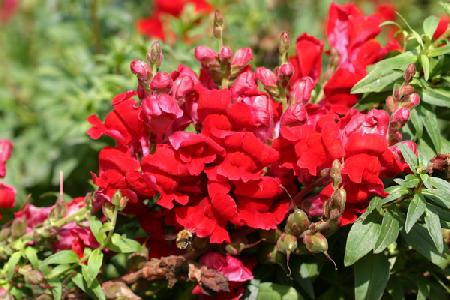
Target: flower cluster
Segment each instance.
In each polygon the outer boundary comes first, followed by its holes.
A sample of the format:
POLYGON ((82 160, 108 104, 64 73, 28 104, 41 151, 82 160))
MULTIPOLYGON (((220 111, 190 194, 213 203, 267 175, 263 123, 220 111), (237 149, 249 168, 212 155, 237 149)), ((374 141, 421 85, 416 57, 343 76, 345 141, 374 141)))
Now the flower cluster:
MULTIPOLYGON (((16 192, 15 188, 11 186, 4 183, 0 182, 0 208, 13 208, 15 200, 16 192)), ((6 163, 10 158, 13 148, 13 144, 8 140, 0 140, 0 178, 6 177, 6 163)), ((1 214, 0 217, 1 219, 1 214)))
MULTIPOLYGON (((128 199, 124 213, 137 216, 143 229, 149 233, 150 256, 159 257, 183 251, 169 236, 177 232, 205 240, 215 245, 230 245, 254 232, 266 232, 278 228, 293 210, 300 215, 298 207, 307 212, 306 219, 320 217, 332 219, 343 225, 352 223, 366 208, 372 195, 386 196, 383 180, 409 170, 397 146, 401 139, 400 129, 409 116, 407 112, 420 101, 408 84, 415 71, 407 70, 403 89, 392 103, 390 113, 377 109, 361 112, 352 108, 359 98, 350 93, 352 86, 366 75, 366 67, 386 56, 391 51, 400 49, 394 41, 383 47, 376 39, 382 19, 379 15, 364 16, 353 4, 341 5, 331 4, 327 25, 327 34, 330 47, 330 67, 321 78, 323 42, 304 33, 297 39, 295 56, 288 57, 289 39, 286 33, 281 36, 280 56, 281 64, 273 70, 262 67, 252 68, 250 64, 253 57, 251 48, 243 48, 235 51, 225 46, 216 51, 205 46, 196 47, 195 56, 201 66, 199 74, 182 64, 172 73, 158 71, 163 57, 158 43, 154 44, 146 61, 134 60, 130 69, 138 78, 138 88, 118 95, 112 101, 113 109, 102 122, 95 114, 87 118, 91 125, 88 134, 93 140, 105 135, 115 140, 115 146, 104 147, 99 154, 99 171, 91 176, 98 189, 95 201, 100 204, 110 201, 117 192, 128 199), (337 212, 327 203, 339 195, 337 212)), ((320 232, 302 236, 307 249, 318 252, 316 242, 325 246, 320 232)), ((228 270, 234 262, 232 257, 215 254, 222 265, 212 268, 228 270)), ((251 272, 242 266, 238 270, 245 273, 231 283, 251 279, 251 272)), ((289 237, 278 240, 290 248, 289 237)), ((414 151, 416 146, 411 142, 405 142, 414 151)))

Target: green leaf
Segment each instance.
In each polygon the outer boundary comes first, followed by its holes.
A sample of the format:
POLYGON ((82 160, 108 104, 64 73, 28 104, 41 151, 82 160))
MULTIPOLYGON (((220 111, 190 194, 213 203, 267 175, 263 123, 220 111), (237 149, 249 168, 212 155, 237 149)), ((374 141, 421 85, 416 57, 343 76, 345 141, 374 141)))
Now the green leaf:
POLYGON ((94 216, 90 216, 88 220, 91 231, 95 237, 98 243, 102 244, 105 240, 106 239, 106 235, 104 230, 102 230, 102 222, 94 216))
POLYGON ((62 297, 62 286, 61 282, 50 282, 51 287, 52 285, 52 289, 53 299, 56 300, 60 300, 62 297))
POLYGON ((425 127, 433 143, 435 152, 437 153, 441 153, 442 143, 442 139, 436 117, 433 113, 425 109, 424 114, 424 115, 426 122, 424 122, 425 127))
POLYGON ((432 211, 428 209, 426 209, 425 214, 425 224, 430 235, 439 253, 441 253, 444 249, 443 239, 442 234, 440 221, 438 215, 432 211))
POLYGON ((374 253, 379 253, 383 251, 388 246, 392 243, 396 241, 399 234, 399 221, 393 214, 389 209, 384 215, 380 229, 380 232, 374 248, 374 253))
POLYGON ((421 54, 420 56, 420 60, 422 67, 422 69, 424 74, 424 78, 427 82, 429 80, 430 70, 430 63, 429 59, 425 54, 421 54))
POLYGON ((424 189, 420 192, 433 202, 440 206, 445 207, 450 210, 450 200, 446 192, 442 190, 438 189, 424 189))
POLYGON ((407 234, 410 231, 413 226, 419 219, 425 211, 426 207, 425 200, 421 194, 415 194, 413 198, 409 204, 407 214, 405 225, 405 230, 407 234))
POLYGON ((363 222, 360 218, 353 224, 348 235, 345 250, 344 265, 349 266, 353 264, 368 253, 374 248, 379 235, 380 229, 380 225, 373 216, 371 213, 363 222))
POLYGON ((94 280, 90 288, 88 287, 87 287, 86 283, 83 278, 82 274, 79 273, 72 277, 72 281, 76 286, 89 295, 93 298, 96 299, 104 300, 105 296, 103 291, 98 281, 94 280))
POLYGON ((438 18, 435 16, 428 16, 424 21, 423 26, 423 30, 426 36, 427 35, 431 40, 432 38, 434 33, 439 23, 439 18, 438 18))
POLYGON ((423 225, 416 223, 408 234, 402 231, 402 235, 407 243, 422 255, 434 264, 438 266, 443 269, 447 267, 450 262, 450 255, 447 248, 443 253, 437 252, 435 245, 428 232, 423 225))
POLYGON ((396 146, 400 149, 403 157, 410 168, 413 172, 417 170, 417 158, 414 153, 408 146, 403 143, 398 143, 396 146))
POLYGON ((121 235, 115 233, 115 234, 112 235, 111 240, 107 247, 108 248, 116 252, 127 253, 136 252, 140 252, 142 248, 141 244, 134 240, 129 239, 121 235))
POLYGON ((68 264, 60 264, 62 265, 58 265, 52 269, 50 271, 47 276, 50 278, 55 278, 59 276, 68 270, 72 269, 72 265, 68 264))
POLYGON ((355 300, 377 300, 381 298, 390 276, 389 271, 390 265, 387 257, 382 254, 376 255, 368 255, 355 264, 355 300))
POLYGON ((442 55, 444 55, 450 53, 450 45, 447 45, 445 46, 434 48, 429 49, 427 52, 428 57, 436 57, 442 55))
POLYGON ((102 265, 103 258, 103 254, 101 250, 99 249, 95 249, 91 254, 89 257, 86 269, 87 270, 87 274, 83 274, 86 282, 89 287, 91 286, 94 279, 96 279, 102 265))
POLYGON ((366 77, 359 81, 352 89, 352 93, 358 93, 379 92, 383 90, 388 86, 389 86, 395 81, 403 76, 403 72, 407 65, 416 62, 417 58, 418 57, 410 52, 406 52, 390 58, 381 61, 374 65, 366 77))
POLYGON ((14 252, 10 257, 6 264, 3 266, 3 270, 6 272, 6 276, 9 281, 13 278, 15 272, 15 268, 19 262, 22 256, 23 255, 19 252, 14 252))
POLYGON ((301 300, 304 298, 292 287, 278 284, 270 282, 264 282, 259 284, 258 295, 256 300, 301 300))
POLYGON ((447 195, 447 198, 450 198, 450 183, 440 178, 436 177, 432 177, 429 179, 431 184, 436 188, 440 190, 447 195))
POLYGON ((415 109, 411 110, 410 116, 410 120, 413 125, 416 132, 416 136, 418 139, 422 137, 423 131, 423 123, 422 119, 417 112, 418 111, 414 108, 415 109))
POLYGON ((418 285, 418 287, 417 300, 426 300, 429 296, 430 291, 431 287, 428 281, 426 281, 422 278, 419 278, 418 285))
POLYGON ((25 250, 25 255, 33 267, 34 269, 39 270, 39 264, 40 266, 39 260, 37 256, 37 252, 35 248, 31 247, 27 247, 25 250))
POLYGON ((422 98, 421 96, 422 101, 433 105, 445 107, 450 108, 450 91, 442 89, 438 89, 424 88, 422 91, 422 98))
POLYGON ((53 264, 67 264, 78 263, 78 257, 74 251, 70 250, 62 250, 46 258, 42 263, 42 264, 46 265, 53 264))

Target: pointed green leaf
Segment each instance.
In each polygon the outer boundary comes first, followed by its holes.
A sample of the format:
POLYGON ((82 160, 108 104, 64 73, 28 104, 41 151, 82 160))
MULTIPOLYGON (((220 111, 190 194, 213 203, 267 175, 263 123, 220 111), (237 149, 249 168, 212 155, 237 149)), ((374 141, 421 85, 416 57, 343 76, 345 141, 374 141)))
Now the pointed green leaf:
POLYGON ((421 96, 422 101, 433 105, 445 107, 450 108, 450 91, 443 89, 438 89, 424 88, 422 91, 422 98, 421 96))
POLYGON ((388 246, 392 243, 396 241, 399 234, 399 220, 394 216, 392 212, 388 210, 384 215, 380 229, 380 232, 374 248, 374 253, 379 253, 383 251, 388 246))
POLYGON ((348 235, 345 250, 344 265, 349 266, 353 264, 372 250, 374 247, 379 235, 380 227, 379 221, 374 218, 373 215, 369 215, 363 222, 359 219, 353 224, 348 235))
POLYGON ((35 248, 31 247, 27 247, 25 250, 25 254, 27 258, 33 267, 34 269, 39 270, 39 260, 37 256, 37 252, 35 248))
POLYGON ((410 120, 414 127, 414 129, 416 132, 416 136, 417 138, 421 138, 423 133, 423 122, 421 116, 418 114, 416 109, 413 109, 412 111, 411 109, 410 120))
POLYGON ((426 209, 425 214, 425 223, 428 231, 439 253, 442 253, 444 247, 442 234, 440 221, 438 215, 432 211, 428 209, 426 209))
POLYGON ((432 39, 434 33, 439 23, 439 18, 438 18, 435 16, 428 16, 424 21, 423 26, 423 30, 426 35, 431 39, 432 39))
POLYGON ((99 220, 94 216, 90 216, 88 220, 91 231, 96 239, 98 243, 102 244, 105 240, 106 239, 106 235, 104 231, 102 229, 103 225, 101 221, 99 220))
POLYGON ((441 136, 437 120, 435 115, 431 112, 427 110, 422 110, 425 118, 426 122, 424 122, 425 127, 433 143, 435 152, 437 153, 441 153, 442 143, 442 136, 441 136))
POLYGON ((389 279, 390 273, 389 274, 390 265, 387 257, 382 254, 376 255, 368 255, 355 264, 355 300, 377 300, 381 299, 389 279))
POLYGON ((11 280, 13 277, 15 272, 15 268, 19 262, 22 256, 23 255, 19 252, 14 252, 9 258, 9 259, 5 265, 3 266, 3 270, 6 271, 6 276, 8 280, 11 280))
POLYGON ((405 225, 405 230, 407 234, 410 231, 413 226, 419 219, 425 211, 426 207, 425 200, 421 194, 415 194, 408 207, 408 210, 405 225))
POLYGON ((99 272, 102 265, 103 258, 103 254, 100 249, 95 249, 91 254, 89 257, 86 269, 87 271, 86 277, 85 275, 84 277, 86 282, 89 287, 91 287, 92 283, 97 276, 99 272))
POLYGON ((403 230, 402 235, 406 242, 418 252, 434 264, 444 269, 449 265, 450 261, 450 255, 447 247, 444 247, 445 251, 442 253, 437 252, 435 245, 428 232, 423 225, 416 223, 407 235, 403 230))
POLYGON ((444 55, 450 53, 450 45, 446 45, 441 47, 429 49, 427 53, 429 57, 436 57, 442 55, 444 55))
POLYGON ((78 257, 74 251, 70 250, 62 250, 52 255, 47 258, 42 262, 44 265, 55 264, 68 264, 77 263, 78 261, 78 257))
POLYGON ((422 69, 424 74, 424 78, 427 82, 429 80, 430 70, 430 63, 429 59, 425 54, 421 54, 420 56, 420 60, 422 67, 422 69))
POLYGON ((403 157, 410 168, 413 172, 417 170, 417 158, 413 151, 406 145, 403 143, 398 143, 396 146, 400 149, 403 157))
POLYGON ((60 300, 62 297, 62 286, 61 282, 50 282, 51 287, 52 285, 52 289, 53 299, 56 300, 60 300))

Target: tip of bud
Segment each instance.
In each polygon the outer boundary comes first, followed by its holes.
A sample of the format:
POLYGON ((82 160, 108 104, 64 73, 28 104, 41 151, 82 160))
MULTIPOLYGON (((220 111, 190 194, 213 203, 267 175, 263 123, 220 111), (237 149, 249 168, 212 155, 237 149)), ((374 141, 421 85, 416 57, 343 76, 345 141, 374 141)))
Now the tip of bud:
POLYGON ((152 68, 158 68, 161 66, 163 59, 163 55, 160 41, 156 40, 157 41, 154 41, 149 52, 147 54, 147 58, 148 62, 152 68))
POLYGON ((414 76, 416 72, 416 69, 415 64, 409 64, 406 69, 404 73, 404 79, 408 84, 414 76))
POLYGON ((216 10, 214 14, 213 33, 214 37, 218 39, 222 39, 222 36, 224 24, 224 18, 222 13, 218 10, 216 10))
POLYGON ((326 237, 321 234, 320 232, 317 232, 313 234, 308 234, 303 237, 303 242, 305 245, 308 251, 312 253, 322 253, 327 251, 328 249, 328 243, 326 237))

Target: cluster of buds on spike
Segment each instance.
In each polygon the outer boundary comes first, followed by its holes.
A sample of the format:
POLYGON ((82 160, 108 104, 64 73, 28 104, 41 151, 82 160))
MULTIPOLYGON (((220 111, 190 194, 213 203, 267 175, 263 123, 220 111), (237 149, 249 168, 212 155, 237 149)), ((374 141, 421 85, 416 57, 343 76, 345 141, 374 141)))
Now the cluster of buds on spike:
POLYGON ((170 76, 167 78, 162 78, 160 74, 158 78, 153 78, 153 74, 157 72, 162 63, 163 57, 161 46, 159 41, 155 41, 152 45, 150 49, 147 54, 147 61, 145 62, 141 60, 133 60, 130 64, 130 69, 133 74, 135 74, 138 80, 138 86, 137 90, 139 99, 144 99, 150 92, 150 85, 160 86, 162 82, 170 80, 170 76))
POLYGON ((330 221, 335 225, 337 225, 339 221, 340 217, 343 213, 345 209, 346 196, 346 192, 342 185, 342 178, 341 173, 342 165, 339 160, 334 160, 331 167, 330 172, 330 177, 332 181, 332 184, 334 191, 330 198, 325 202, 323 210, 323 218, 330 221))
POLYGON ((404 82, 399 88, 395 88, 392 96, 387 97, 386 102, 386 106, 389 112, 391 112, 391 116, 389 128, 389 141, 390 145, 394 145, 402 139, 401 129, 409 119, 411 110, 420 103, 420 96, 415 91, 413 87, 410 83, 416 72, 415 64, 409 64, 404 73, 404 82))
POLYGON ((209 47, 203 46, 199 46, 195 48, 195 58, 201 63, 202 71, 210 75, 214 82, 220 85, 224 80, 229 81, 235 79, 248 65, 253 58, 253 54, 251 48, 244 48, 238 49, 234 54, 230 47, 222 46, 218 53, 209 47))
POLYGON ((294 68, 292 64, 288 62, 288 52, 290 45, 289 38, 288 34, 285 32, 281 34, 280 39, 279 51, 280 55, 280 65, 276 67, 273 71, 264 67, 260 67, 256 68, 256 77, 259 82, 263 85, 265 90, 274 98, 281 98, 282 102, 285 99, 288 93, 287 91, 289 83, 291 78, 294 73, 294 68))

